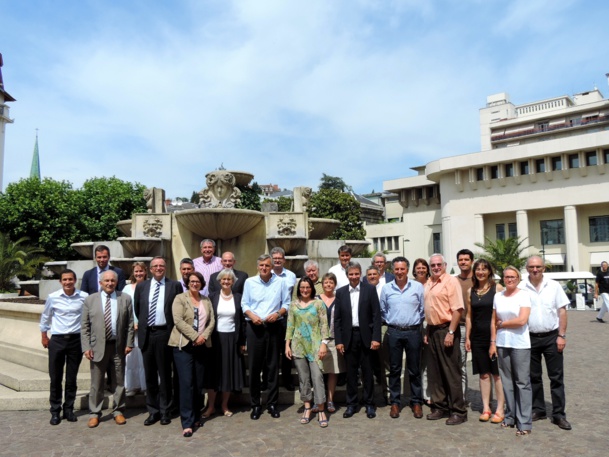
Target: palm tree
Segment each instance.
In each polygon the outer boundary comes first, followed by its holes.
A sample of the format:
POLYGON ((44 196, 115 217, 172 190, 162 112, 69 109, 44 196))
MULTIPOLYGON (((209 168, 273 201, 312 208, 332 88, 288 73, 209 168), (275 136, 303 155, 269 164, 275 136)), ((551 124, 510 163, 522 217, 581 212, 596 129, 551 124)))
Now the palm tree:
POLYGON ((475 243, 476 246, 483 249, 483 253, 477 256, 486 260, 494 266, 496 274, 502 277, 503 271, 509 265, 513 266, 520 270, 526 265, 527 258, 522 256, 522 252, 530 246, 522 246, 527 239, 519 240, 519 237, 511 237, 504 240, 499 240, 493 241, 489 238, 485 236, 486 244, 475 243))
POLYGON ((12 279, 16 276, 21 276, 32 277, 37 272, 38 268, 41 264, 50 260, 47 256, 40 255, 45 251, 41 248, 28 245, 24 243, 30 239, 27 237, 23 237, 13 242, 7 234, 0 233, 0 291, 12 291, 16 289, 12 279))

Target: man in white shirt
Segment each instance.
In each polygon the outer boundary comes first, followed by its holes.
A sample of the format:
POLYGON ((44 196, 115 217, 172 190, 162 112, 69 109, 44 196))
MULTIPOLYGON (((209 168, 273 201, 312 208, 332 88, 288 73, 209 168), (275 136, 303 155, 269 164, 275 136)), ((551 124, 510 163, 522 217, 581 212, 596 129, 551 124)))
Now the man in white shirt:
POLYGON ((339 263, 328 270, 329 273, 333 273, 337 279, 336 289, 338 289, 349 284, 349 280, 347 276, 347 266, 351 260, 352 255, 352 251, 350 247, 346 245, 342 245, 338 250, 339 259, 339 263))
POLYGON ((552 403, 552 422, 562 429, 571 430, 571 424, 566 420, 564 383, 563 352, 566 346, 567 314, 567 307, 569 300, 558 282, 544 277, 545 264, 541 257, 534 255, 527 260, 526 268, 529 274, 528 279, 521 282, 519 288, 528 291, 531 296, 531 313, 529 319, 529 331, 531 343, 531 362, 530 373, 533 398, 533 421, 541 420, 547 417, 546 413, 542 377, 543 372, 541 363, 542 355, 545 359, 550 384, 552 403))

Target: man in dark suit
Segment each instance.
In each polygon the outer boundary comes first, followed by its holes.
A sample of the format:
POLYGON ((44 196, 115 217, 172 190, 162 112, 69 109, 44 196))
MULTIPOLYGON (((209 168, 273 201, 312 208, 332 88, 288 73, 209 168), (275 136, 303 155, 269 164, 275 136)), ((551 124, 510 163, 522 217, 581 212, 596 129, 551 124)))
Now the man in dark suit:
POLYGON ((378 295, 374 286, 360 282, 361 274, 361 266, 355 262, 348 262, 347 269, 348 285, 340 288, 336 291, 335 312, 335 335, 336 349, 345 356, 347 367, 347 408, 343 415, 346 419, 352 416, 357 412, 358 400, 357 396, 358 371, 361 366, 364 386, 364 399, 367 417, 373 419, 376 415, 373 399, 374 389, 374 384, 371 366, 371 354, 380 348, 381 334, 381 316, 378 295))
POLYGON ((172 351, 168 344, 169 338, 174 325, 172 310, 172 305, 175 297, 183 292, 180 282, 166 278, 166 263, 163 257, 153 257, 150 266, 153 278, 137 285, 134 294, 134 302, 135 312, 138 317, 138 344, 142 351, 146 381, 146 403, 149 415, 143 424, 149 426, 160 420, 162 425, 167 425, 172 422, 170 416, 172 383, 171 376, 172 351))
MULTIPOLYGON (((387 260, 385 254, 378 252, 374 255, 372 264, 377 267, 380 273, 379 284, 380 290, 386 284, 394 280, 395 276, 391 273, 387 272, 386 269, 387 260)), ((367 283, 369 282, 366 276, 362 277, 362 282, 367 283)))
MULTIPOLYGON (((232 292, 234 293, 243 294, 243 290, 245 282, 249 275, 245 272, 234 269, 234 266, 236 262, 233 252, 224 252, 221 257, 221 261, 224 269, 231 269, 235 275, 236 279, 232 287, 232 292)), ((219 272, 211 274, 208 286, 209 294, 220 291, 221 287, 217 278, 219 273, 219 272)))
POLYGON ((118 276, 118 283, 115 290, 122 291, 126 283, 126 278, 124 272, 120 268, 109 265, 110 251, 108 247, 104 245, 98 245, 94 251, 97 266, 85 272, 81 282, 81 290, 89 294, 93 294, 101 290, 100 283, 101 273, 108 270, 112 270, 116 272, 118 276))
POLYGON ((133 310, 131 297, 116 290, 118 275, 113 271, 104 271, 100 278, 101 291, 88 296, 85 300, 82 308, 81 329, 81 344, 84 355, 91 363, 91 388, 89 396, 89 417, 88 428, 94 428, 98 426, 104 398, 104 375, 108 367, 111 366, 111 388, 114 392, 114 407, 113 414, 116 424, 125 425, 124 411, 126 406, 126 398, 124 384, 126 355, 130 353, 134 345, 134 327, 133 310))

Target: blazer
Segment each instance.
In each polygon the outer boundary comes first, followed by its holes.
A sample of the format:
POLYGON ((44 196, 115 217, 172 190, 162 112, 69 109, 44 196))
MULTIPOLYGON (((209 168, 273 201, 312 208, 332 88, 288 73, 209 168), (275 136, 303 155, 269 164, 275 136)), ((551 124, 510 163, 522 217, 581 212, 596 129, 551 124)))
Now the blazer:
MULTIPOLYGON (((149 279, 136 285, 134 296, 134 305, 135 313, 138 318, 138 346, 143 349, 146 347, 148 332, 149 295, 152 280, 149 279)), ((164 311, 167 327, 170 332, 174 325, 172 306, 176 296, 184 293, 181 283, 165 277, 164 311)))
MULTIPOLYGON (((231 288, 234 294, 238 293, 242 296, 244 287, 245 281, 249 276, 246 272, 237 270, 232 270, 236 277, 236 280, 231 288)), ((210 277, 208 288, 208 294, 210 297, 213 292, 220 292, 221 286, 217 278, 219 272, 214 272, 210 277)))
MULTIPOLYGON (((394 280, 395 278, 395 277, 392 273, 386 272, 384 274, 386 284, 394 280)), ((368 284, 368 281, 366 276, 363 276, 362 278, 362 282, 368 284)))
MULTIPOLYGON (((99 291, 99 280, 97 272, 98 268, 97 266, 89 270, 85 271, 81 281, 81 285, 80 289, 85 292, 91 295, 99 291)), ((126 278, 123 270, 117 267, 110 265, 108 269, 115 271, 118 276, 118 281, 116 289, 118 291, 122 291, 126 284, 126 278)))
MULTIPOLYGON (((359 325, 360 333, 363 344, 367 347, 370 347, 372 341, 381 342, 381 315, 378 295, 375 287, 369 284, 360 283, 360 293, 358 305, 359 325)), ((349 350, 352 332, 352 316, 349 285, 340 288, 336 291, 336 295, 334 317, 334 325, 335 341, 336 345, 342 344, 345 346, 345 350, 349 350)))
MULTIPOLYGON (((87 297, 84 302, 82 311, 81 322, 81 341, 83 353, 88 350, 93 350, 93 362, 100 362, 104 357, 106 341, 104 313, 102 304, 101 293, 97 292, 87 297)), ((117 354, 121 357, 125 357, 125 347, 134 347, 134 326, 132 302, 131 297, 127 294, 117 291, 117 305, 116 342, 117 354)))
MULTIPOLYGON (((188 291, 175 297, 172 306, 173 319, 175 323, 170 336, 168 344, 169 346, 181 348, 194 341, 198 338, 199 334, 193 327, 195 313, 193 304, 190 299, 190 292, 188 291)), ((209 298, 202 296, 200 298, 203 302, 204 307, 208 318, 207 323, 202 335, 206 340, 204 345, 208 348, 212 346, 212 341, 210 337, 215 326, 215 318, 209 298)))
MULTIPOLYGON (((234 317, 235 327, 235 333, 237 336, 237 344, 243 347, 246 343, 246 332, 245 317, 242 311, 241 304, 241 294, 234 293, 235 311, 234 317)), ((217 311, 220 298, 220 292, 214 292, 209 296, 212 306, 216 322, 217 324, 217 311)), ((218 334, 217 327, 214 330, 214 335, 218 334)))

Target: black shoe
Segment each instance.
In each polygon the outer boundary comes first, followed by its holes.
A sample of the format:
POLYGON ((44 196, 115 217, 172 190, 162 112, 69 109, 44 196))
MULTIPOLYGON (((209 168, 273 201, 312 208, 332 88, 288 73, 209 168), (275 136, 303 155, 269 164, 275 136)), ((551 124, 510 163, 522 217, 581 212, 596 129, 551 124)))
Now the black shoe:
POLYGON ((605 322, 602 318, 596 317, 596 320, 600 323, 605 323, 605 322))
POLYGON ((163 414, 160 420, 160 424, 163 425, 169 425, 171 422, 171 418, 169 414, 165 414, 164 416, 163 414))
POLYGON ((253 406, 252 409, 250 416, 251 419, 253 420, 257 420, 261 417, 262 411, 262 410, 261 406, 253 406))
POLYGON ((55 426, 61 423, 61 418, 59 414, 60 413, 52 413, 52 416, 50 420, 50 424, 55 426))
POLYGON ((567 418, 552 418, 552 423, 556 425, 560 428, 564 430, 571 430, 572 428, 571 424, 565 419, 567 418))
POLYGON ((272 405, 267 408, 268 413, 274 418, 280 418, 280 413, 276 406, 272 405))
POLYGON ((366 414, 367 418, 371 419, 376 417, 375 407, 370 405, 367 405, 366 408, 366 414))
POLYGON ((71 410, 65 410, 63 414, 63 418, 69 422, 77 422, 77 418, 73 411, 71 410))
POLYGON ((154 424, 160 420, 160 415, 158 414, 150 414, 146 420, 144 421, 144 425, 147 426, 153 425, 154 424))
POLYGON ((547 415, 544 413, 537 412, 533 412, 532 415, 532 421, 544 420, 547 419, 547 415))
POLYGON ((349 405, 343 414, 344 419, 345 418, 349 418, 353 416, 357 411, 355 407, 349 405))

